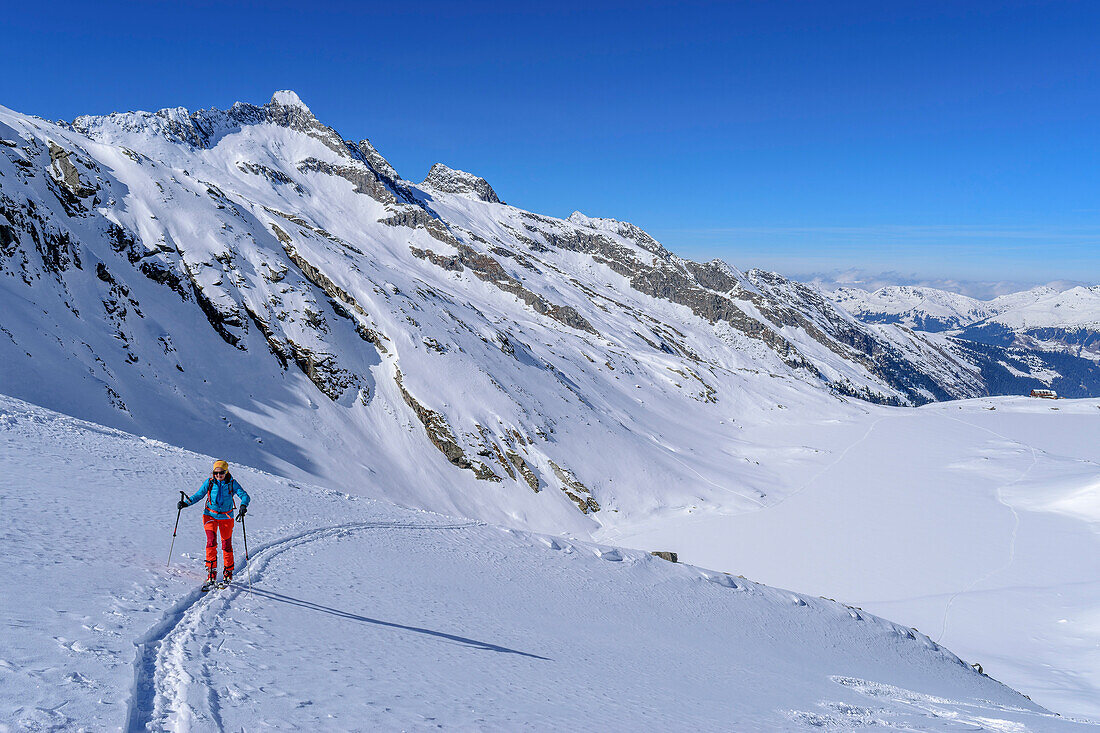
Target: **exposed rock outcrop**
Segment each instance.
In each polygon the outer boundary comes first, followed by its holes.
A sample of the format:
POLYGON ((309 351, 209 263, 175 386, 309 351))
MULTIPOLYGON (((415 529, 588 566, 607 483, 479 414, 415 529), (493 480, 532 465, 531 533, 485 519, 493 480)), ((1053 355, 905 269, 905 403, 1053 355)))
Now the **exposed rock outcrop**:
POLYGON ((404 401, 413 411, 425 429, 428 438, 453 465, 463 469, 471 470, 478 479, 499 482, 503 480, 484 463, 470 460, 458 442, 448 422, 441 414, 426 407, 414 398, 404 386, 402 372, 396 367, 394 378, 404 401))
POLYGON ((396 185, 400 178, 397 172, 393 167, 375 148, 368 139, 363 139, 356 146, 363 160, 370 165, 372 169, 388 183, 392 186, 396 185))
POLYGON ((506 449, 505 454, 515 468, 523 479, 532 490, 537 493, 541 490, 541 483, 536 472, 531 467, 523 457, 514 451, 506 449))
POLYGON ((416 256, 429 261, 444 269, 461 272, 464 268, 468 268, 479 278, 494 285, 500 289, 516 296, 541 315, 545 315, 570 327, 593 334, 598 334, 592 325, 572 307, 553 304, 524 287, 520 282, 506 272, 499 262, 487 255, 478 252, 466 244, 457 243, 458 254, 450 257, 441 256, 434 252, 413 247, 411 251, 416 256))
POLYGON ((448 229, 446 225, 423 208, 411 205, 400 204, 394 207, 394 215, 379 220, 379 223, 389 226, 402 226, 412 228, 424 228, 428 234, 439 241, 455 246, 459 246, 459 241, 448 229))
POLYGON ((549 464, 554 474, 561 483, 563 491, 570 500, 574 502, 583 513, 587 514, 599 511, 601 507, 592 495, 589 489, 574 476, 572 472, 561 467, 550 459, 549 464))
POLYGON ((353 165, 334 165, 311 157, 300 162, 297 167, 300 172, 319 172, 340 177, 352 183, 356 192, 367 195, 384 204, 396 204, 396 198, 380 175, 372 168, 358 161, 353 165))

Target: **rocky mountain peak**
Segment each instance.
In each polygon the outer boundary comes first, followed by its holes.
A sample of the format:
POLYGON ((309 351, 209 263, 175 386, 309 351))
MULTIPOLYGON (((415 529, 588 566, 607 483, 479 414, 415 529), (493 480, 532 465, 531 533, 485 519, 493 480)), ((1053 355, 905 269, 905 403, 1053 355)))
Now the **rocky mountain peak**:
POLYGON ((343 141, 335 131, 319 122, 295 92, 287 90, 275 91, 268 103, 262 106, 237 101, 227 111, 216 108, 203 109, 193 112, 183 107, 166 108, 155 112, 135 111, 98 116, 79 116, 68 127, 100 142, 129 145, 136 145, 136 138, 155 139, 185 143, 197 148, 212 148, 226 135, 237 131, 246 126, 266 123, 299 131, 316 138, 338 153, 345 156, 349 154, 343 141))
POLYGON ((441 163, 436 163, 431 169, 422 184, 442 192, 470 196, 491 203, 502 203, 486 180, 464 171, 453 169, 441 163))

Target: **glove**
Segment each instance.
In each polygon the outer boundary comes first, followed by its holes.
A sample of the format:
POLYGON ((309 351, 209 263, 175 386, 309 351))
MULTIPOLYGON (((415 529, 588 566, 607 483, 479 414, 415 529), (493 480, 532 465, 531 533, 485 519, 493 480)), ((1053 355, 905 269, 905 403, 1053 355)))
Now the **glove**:
POLYGON ((177 505, 177 508, 180 509, 185 508, 187 505, 185 501, 186 500, 180 499, 177 505))
POLYGON ((240 505, 239 512, 237 517, 237 521, 242 521, 247 511, 247 505, 240 505))

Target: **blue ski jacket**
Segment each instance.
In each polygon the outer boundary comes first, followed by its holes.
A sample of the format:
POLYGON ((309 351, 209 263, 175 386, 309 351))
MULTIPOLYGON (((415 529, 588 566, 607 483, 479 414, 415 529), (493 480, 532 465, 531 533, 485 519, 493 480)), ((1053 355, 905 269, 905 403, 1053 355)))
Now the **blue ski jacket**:
POLYGON ((227 475, 224 480, 220 481, 212 477, 207 479, 199 490, 186 500, 186 506, 190 506, 198 502, 203 496, 207 497, 204 511, 204 515, 219 519, 232 519, 234 508, 234 495, 240 497, 242 506, 247 506, 250 500, 249 496, 235 479, 231 475, 227 475))

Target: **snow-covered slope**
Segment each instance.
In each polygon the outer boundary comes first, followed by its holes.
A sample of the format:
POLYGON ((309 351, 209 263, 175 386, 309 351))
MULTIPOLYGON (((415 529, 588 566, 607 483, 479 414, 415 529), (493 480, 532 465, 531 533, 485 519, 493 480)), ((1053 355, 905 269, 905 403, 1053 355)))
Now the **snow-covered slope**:
MULTIPOLYGON (((968 730, 1076 730, 1090 727, 1055 716, 976 670, 922 634, 844 605, 629 551, 407 510, 234 465, 234 474, 253 495, 247 522, 250 561, 239 568, 236 586, 204 596, 198 593, 202 540, 197 509, 184 510, 171 567, 166 569, 177 489, 194 487, 208 471, 211 458, 60 415, 0 396, 0 467, 6 477, 0 500, 11 521, 0 539, 4 558, 0 618, 6 630, 0 652, 0 725, 20 730, 402 729, 739 730, 831 729, 968 730)), ((243 539, 238 528, 234 546, 243 561, 243 539)))
MULTIPOLYGON (((864 324, 808 287, 771 273, 680 259, 632 224, 576 213, 564 220, 497 203, 477 177, 441 167, 421 186, 402 179, 369 142, 350 143, 318 121, 293 93, 279 93, 265 106, 238 104, 226 111, 126 113, 59 124, 0 110, 0 392, 131 433, 347 493, 527 530, 611 538, 670 518, 760 514, 802 496, 810 478, 828 473, 880 413, 865 400, 904 404, 1066 383, 1086 391, 1097 375, 1095 364, 916 332, 893 324, 864 324)), ((974 650, 1001 654, 1004 635, 974 650)), ((938 466, 937 456, 912 449, 920 461, 938 466)))
POLYGON ((1077 287, 1054 294, 1040 300, 1001 310, 993 320, 1015 329, 1032 329, 1048 327, 1100 329, 1100 285, 1091 288, 1077 287))

